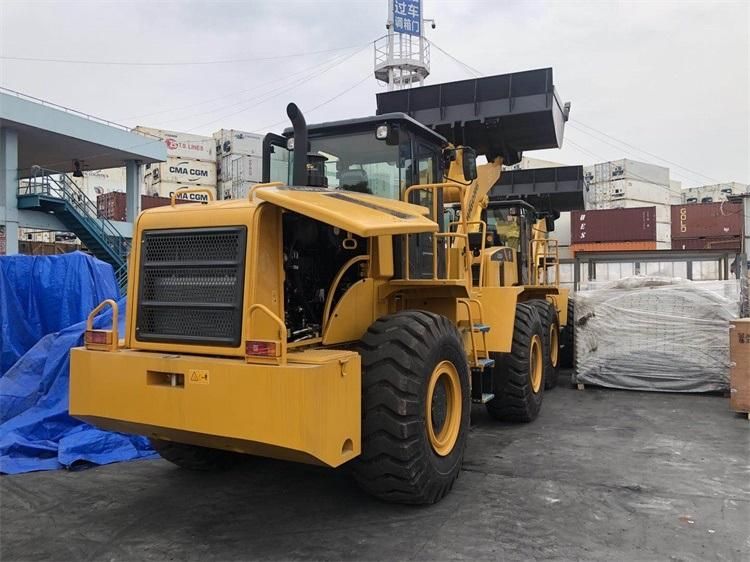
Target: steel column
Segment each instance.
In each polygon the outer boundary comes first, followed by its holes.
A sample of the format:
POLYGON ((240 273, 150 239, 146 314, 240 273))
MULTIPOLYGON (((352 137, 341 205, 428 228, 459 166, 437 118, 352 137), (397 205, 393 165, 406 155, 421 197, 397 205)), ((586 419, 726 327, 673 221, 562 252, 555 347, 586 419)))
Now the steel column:
POLYGON ((17 195, 19 184, 18 161, 18 134, 16 130, 0 126, 0 223, 5 229, 5 253, 9 255, 18 253, 18 229, 19 223, 17 199, 17 195))

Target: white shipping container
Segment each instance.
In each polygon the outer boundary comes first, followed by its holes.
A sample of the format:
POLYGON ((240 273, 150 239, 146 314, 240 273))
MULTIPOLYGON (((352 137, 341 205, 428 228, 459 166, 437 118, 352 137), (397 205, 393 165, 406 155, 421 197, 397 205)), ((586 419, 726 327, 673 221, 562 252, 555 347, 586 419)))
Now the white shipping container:
POLYGON ((217 183, 216 166, 215 162, 206 162, 197 160, 174 158, 169 157, 166 162, 151 165, 146 175, 151 177, 147 184, 155 185, 161 182, 187 184, 213 187, 214 189, 217 183))
POLYGON ((213 134, 213 137, 216 142, 216 152, 217 158, 230 154, 253 156, 262 157, 262 153, 263 135, 235 130, 222 129, 213 134))
POLYGON ((186 184, 166 182, 162 182, 154 187, 154 191, 148 195, 154 195, 162 197, 170 198, 173 193, 177 193, 177 198, 197 202, 208 202, 208 194, 200 192, 179 194, 179 190, 187 188, 193 188, 200 187, 204 189, 208 189, 216 200, 216 188, 205 186, 196 186, 192 184, 186 184))
POLYGON ((220 199, 232 199, 232 181, 220 181, 217 186, 217 194, 220 199))
POLYGON ((126 192, 126 169, 123 167, 99 170, 91 170, 83 171, 83 178, 72 178, 78 187, 83 190, 92 201, 96 201, 96 197, 102 194, 117 191, 126 192))
POLYGON ((250 189, 259 182, 249 181, 231 181, 221 185, 228 185, 228 191, 225 189, 224 193, 229 195, 224 195, 224 199, 241 199, 247 197, 250 189))
POLYGON ((559 247, 568 247, 571 243, 571 212, 561 212, 559 217, 555 222, 555 230, 550 235, 552 238, 557 239, 559 247))
POLYGON ((618 160, 600 163, 593 166, 588 166, 584 168, 584 174, 589 176, 592 183, 603 183, 626 179, 655 184, 664 186, 668 186, 670 181, 668 168, 627 159, 618 160))
POLYGON ((254 156, 232 154, 223 156, 219 159, 219 173, 218 177, 220 182, 231 181, 247 181, 258 182, 262 181, 262 158, 254 156))
POLYGON ((216 143, 212 137, 151 128, 141 126, 137 126, 134 130, 160 138, 165 142, 168 157, 199 160, 206 162, 215 162, 216 157, 215 148, 216 143))

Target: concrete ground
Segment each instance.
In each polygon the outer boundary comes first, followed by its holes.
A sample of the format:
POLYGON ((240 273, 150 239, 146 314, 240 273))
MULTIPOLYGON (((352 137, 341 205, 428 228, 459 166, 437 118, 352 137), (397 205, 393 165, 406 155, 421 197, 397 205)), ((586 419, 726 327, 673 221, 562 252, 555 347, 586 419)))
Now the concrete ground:
POLYGON ((719 396, 659 394, 592 389, 577 391, 565 385, 547 394, 540 419, 529 425, 495 423, 476 407, 463 471, 450 495, 431 508, 383 504, 361 493, 344 470, 332 470, 253 458, 242 467, 223 474, 192 474, 160 460, 125 463, 76 472, 45 472, 0 478, 0 558, 4 560, 93 560, 394 559, 733 560, 750 560, 750 421, 728 411, 728 399, 719 396))

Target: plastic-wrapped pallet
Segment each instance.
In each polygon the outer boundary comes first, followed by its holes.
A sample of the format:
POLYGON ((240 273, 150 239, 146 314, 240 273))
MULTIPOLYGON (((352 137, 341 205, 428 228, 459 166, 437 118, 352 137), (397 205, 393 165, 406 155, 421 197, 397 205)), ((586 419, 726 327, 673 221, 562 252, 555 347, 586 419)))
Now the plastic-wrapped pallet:
POLYGON ((729 321, 739 315, 739 286, 736 280, 709 282, 694 282, 675 278, 636 276, 604 284, 595 288, 576 293, 575 320, 576 382, 625 389, 678 392, 727 391, 729 383, 729 321))

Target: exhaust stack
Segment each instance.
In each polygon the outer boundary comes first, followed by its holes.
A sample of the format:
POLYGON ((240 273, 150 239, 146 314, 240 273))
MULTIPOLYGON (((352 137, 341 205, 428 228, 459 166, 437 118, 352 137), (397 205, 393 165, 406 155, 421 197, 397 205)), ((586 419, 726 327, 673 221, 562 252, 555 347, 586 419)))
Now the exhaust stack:
POLYGON ((307 185, 307 153, 308 141, 307 126, 304 117, 296 104, 290 102, 287 107, 287 114, 292 124, 294 133, 293 173, 292 181, 294 185, 301 186, 307 185))

